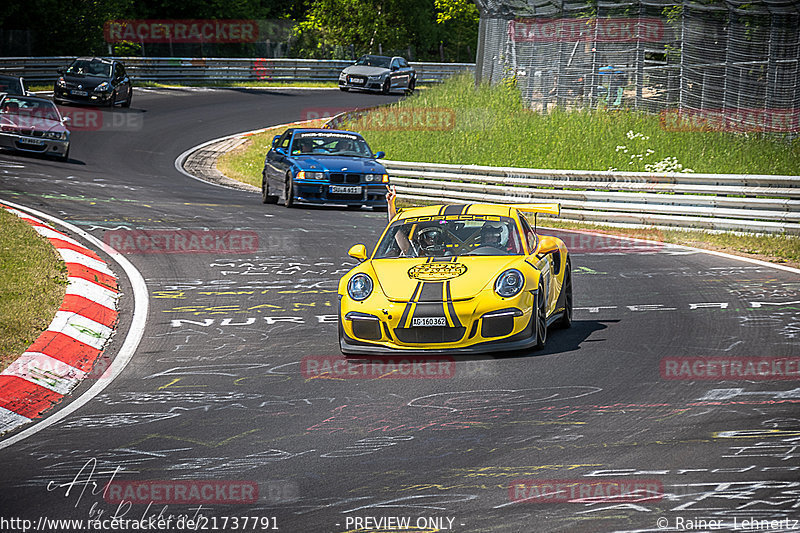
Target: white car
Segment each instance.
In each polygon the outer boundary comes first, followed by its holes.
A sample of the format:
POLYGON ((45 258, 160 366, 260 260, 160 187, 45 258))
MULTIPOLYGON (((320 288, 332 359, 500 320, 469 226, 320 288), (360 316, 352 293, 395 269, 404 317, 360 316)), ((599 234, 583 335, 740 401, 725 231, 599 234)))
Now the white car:
POLYGON ((354 65, 347 67, 340 73, 338 83, 340 90, 345 91, 352 89, 379 91, 384 94, 389 94, 392 90, 401 89, 409 94, 414 90, 416 83, 416 71, 410 67, 404 58, 398 56, 394 57, 371 55, 364 55, 356 61, 354 65))

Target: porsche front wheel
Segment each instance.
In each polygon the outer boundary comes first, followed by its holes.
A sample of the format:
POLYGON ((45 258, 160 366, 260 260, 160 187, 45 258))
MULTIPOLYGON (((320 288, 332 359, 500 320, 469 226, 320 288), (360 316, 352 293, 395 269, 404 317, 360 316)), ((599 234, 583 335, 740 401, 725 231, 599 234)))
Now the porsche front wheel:
POLYGON ((564 308, 563 314, 557 323, 559 328, 568 328, 572 326, 573 303, 573 294, 571 274, 571 262, 567 259, 562 289, 564 308))
POLYGON ((536 317, 535 328, 536 340, 535 349, 538 350, 544 348, 546 342, 547 330, 547 311, 546 294, 544 290, 544 286, 540 281, 536 297, 536 317))

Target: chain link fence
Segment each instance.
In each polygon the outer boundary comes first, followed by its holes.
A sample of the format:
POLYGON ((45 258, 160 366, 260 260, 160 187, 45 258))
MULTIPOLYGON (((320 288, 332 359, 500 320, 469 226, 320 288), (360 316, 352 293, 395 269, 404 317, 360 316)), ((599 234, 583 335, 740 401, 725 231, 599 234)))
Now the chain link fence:
POLYGON ((631 0, 623 2, 548 0, 477 0, 481 13, 476 76, 479 81, 514 82, 531 108, 545 112, 556 106, 564 108, 631 108, 661 114, 666 127, 675 129, 776 132, 796 136, 800 131, 800 3, 793 0, 707 0, 689 1, 631 0))

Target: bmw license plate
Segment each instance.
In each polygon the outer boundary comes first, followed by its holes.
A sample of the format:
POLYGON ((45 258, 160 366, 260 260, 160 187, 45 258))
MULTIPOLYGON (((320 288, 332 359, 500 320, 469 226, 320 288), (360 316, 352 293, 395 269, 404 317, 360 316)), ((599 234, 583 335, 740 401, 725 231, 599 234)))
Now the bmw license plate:
POLYGON ((412 327, 436 327, 447 326, 446 318, 442 317, 421 317, 417 318, 413 318, 412 323, 412 327))
POLYGON ((362 190, 360 186, 341 186, 331 185, 329 188, 329 192, 335 194, 361 194, 362 190))
POLYGON ((42 146, 45 144, 43 140, 39 139, 23 137, 21 137, 18 139, 21 144, 25 144, 38 146, 42 146))
POLYGON ((72 92, 71 90, 71 94, 78 96, 88 96, 88 92, 86 91, 73 90, 72 92))

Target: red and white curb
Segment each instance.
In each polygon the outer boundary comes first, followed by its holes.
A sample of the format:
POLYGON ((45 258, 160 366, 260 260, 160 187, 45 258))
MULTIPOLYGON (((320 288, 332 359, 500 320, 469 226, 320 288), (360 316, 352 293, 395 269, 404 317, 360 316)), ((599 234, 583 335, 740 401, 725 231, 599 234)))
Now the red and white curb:
POLYGON ((102 361, 98 363, 104 346, 113 333, 118 317, 116 302, 120 295, 115 275, 98 255, 78 242, 39 219, 19 210, 0 204, 8 211, 29 223, 37 233, 48 239, 61 256, 66 265, 69 283, 62 303, 50 325, 24 353, 0 374, 0 435, 28 423, 59 402, 84 379, 103 375, 102 361))

